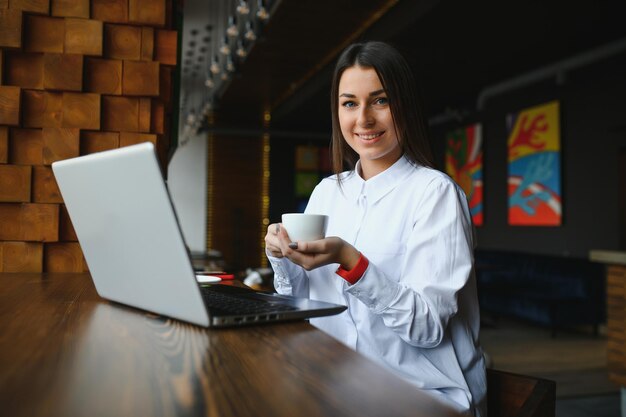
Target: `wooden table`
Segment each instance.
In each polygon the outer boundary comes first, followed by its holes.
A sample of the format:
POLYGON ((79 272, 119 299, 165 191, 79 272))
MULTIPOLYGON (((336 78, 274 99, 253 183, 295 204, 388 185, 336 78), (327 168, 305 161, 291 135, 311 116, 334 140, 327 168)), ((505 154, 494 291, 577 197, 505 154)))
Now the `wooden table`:
POLYGON ((206 329, 151 314, 100 299, 88 274, 0 274, 0 404, 3 415, 12 416, 280 416, 452 416, 457 415, 414 387, 303 321, 233 329, 206 329))

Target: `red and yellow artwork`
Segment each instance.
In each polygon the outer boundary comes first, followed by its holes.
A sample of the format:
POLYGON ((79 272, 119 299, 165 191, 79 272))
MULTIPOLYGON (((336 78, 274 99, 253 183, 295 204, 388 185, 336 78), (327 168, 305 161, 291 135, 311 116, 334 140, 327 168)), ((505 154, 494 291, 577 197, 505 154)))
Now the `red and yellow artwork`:
POLYGON ((480 124, 473 124, 466 127, 449 132, 446 136, 446 171, 454 181, 461 186, 467 196, 473 223, 478 226, 483 225, 483 191, 482 168, 482 129, 480 124))
POLYGON ((524 110, 507 116, 508 146, 508 184, 509 206, 508 219, 510 225, 539 226, 561 226, 562 210, 560 164, 560 142, 559 103, 554 101, 549 103, 524 110))

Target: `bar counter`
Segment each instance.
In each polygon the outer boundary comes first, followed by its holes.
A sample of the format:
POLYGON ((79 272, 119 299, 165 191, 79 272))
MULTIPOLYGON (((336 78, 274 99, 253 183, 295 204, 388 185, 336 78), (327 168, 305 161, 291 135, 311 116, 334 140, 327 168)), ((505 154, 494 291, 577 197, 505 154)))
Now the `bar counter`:
POLYGON ((0 273, 0 403, 6 416, 267 416, 453 416, 457 414, 380 366, 346 347, 304 321, 225 329, 206 329, 103 300, 97 295, 89 274, 54 274, 0 273))

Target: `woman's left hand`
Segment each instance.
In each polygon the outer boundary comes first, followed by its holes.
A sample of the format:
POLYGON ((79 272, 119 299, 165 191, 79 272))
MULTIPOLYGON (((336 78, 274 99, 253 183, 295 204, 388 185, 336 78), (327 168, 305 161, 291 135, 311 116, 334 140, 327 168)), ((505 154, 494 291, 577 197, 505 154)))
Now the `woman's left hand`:
POLYGON ((295 263, 307 270, 311 270, 321 266, 333 263, 341 264, 343 268, 348 270, 353 268, 356 264, 360 256, 360 252, 350 244, 338 237, 327 237, 316 241, 298 242, 291 242, 285 229, 281 227, 281 229, 278 235, 283 255, 295 263))

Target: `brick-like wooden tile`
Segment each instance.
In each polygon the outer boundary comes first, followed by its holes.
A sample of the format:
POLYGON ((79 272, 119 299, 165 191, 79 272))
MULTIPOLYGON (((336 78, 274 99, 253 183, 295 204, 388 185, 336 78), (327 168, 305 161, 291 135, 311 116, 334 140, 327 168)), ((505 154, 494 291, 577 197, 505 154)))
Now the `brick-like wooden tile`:
POLYGON ((60 18, 41 16, 25 15, 24 46, 25 51, 30 52, 50 52, 63 53, 64 47, 65 19, 60 18))
POLYGON ((51 167, 41 166, 35 166, 33 169, 33 190, 32 201, 36 203, 63 203, 63 200, 53 173, 51 167))
POLYGON ((78 241, 76 233, 70 218, 69 214, 65 205, 64 204, 60 206, 59 231, 59 241, 78 241))
POLYGON ((151 121, 150 132, 160 134, 164 134, 164 120, 165 116, 164 107, 163 103, 159 100, 153 99, 151 105, 151 121))
POLYGON ((160 64, 155 61, 124 61, 123 68, 123 94, 135 96, 159 96, 159 72, 160 64))
POLYGON ((130 97, 102 96, 102 129, 106 131, 118 131, 139 132, 139 99, 130 97))
POLYGON ((141 56, 141 28, 127 25, 120 25, 106 24, 104 38, 105 56, 109 58, 127 60, 139 60, 141 56))
POLYGON ((148 25, 159 26, 163 26, 165 23, 166 7, 165 0, 129 0, 128 12, 129 16, 129 22, 148 25))
POLYGON ((20 113, 21 91, 20 87, 8 86, 0 86, 0 125, 10 125, 14 126, 19 124, 20 120, 20 113))
POLYGON ((61 127, 86 129, 93 130, 100 130, 100 95, 91 93, 73 93, 63 92, 63 113, 61 127))
POLYGON ((172 101, 172 68, 166 66, 160 68, 160 89, 159 87, 160 95, 160 99, 164 105, 166 112, 171 111, 172 101))
POLYGON ((47 242, 56 242, 58 239, 59 209, 59 204, 37 204, 15 203, 4 203, 0 205, 0 240, 7 241, 24 241, 47 242))
POLYGON ((43 161, 45 165, 50 165, 56 161, 79 156, 79 145, 80 131, 76 128, 43 128, 43 161))
POLYGON ((45 53, 43 60, 43 85, 45 89, 65 90, 74 91, 81 91, 83 83, 82 77, 83 75, 83 55, 67 54, 45 53))
POLYGON ((151 126, 151 99, 141 97, 139 104, 139 131, 145 133, 149 133, 151 126))
POLYGON ((154 54, 154 28, 150 27, 142 27, 141 44, 141 60, 146 61, 152 61, 154 54))
POLYGON ((38 273, 43 272, 43 243, 31 242, 0 242, 0 272, 7 273, 38 273))
POLYGON ((105 22, 120 23, 124 23, 128 21, 128 0, 91 0, 91 17, 93 19, 105 22))
POLYGON ((44 272, 84 272, 88 271, 79 243, 73 242, 58 242, 56 243, 46 243, 44 246, 44 272))
POLYGON ((23 129, 11 128, 9 135, 9 163, 13 164, 32 165, 43 165, 43 137, 41 129, 23 129))
POLYGON ((129 132, 120 132, 120 147, 124 147, 145 142, 152 142, 156 147, 157 143, 157 135, 153 134, 149 134, 129 132))
POLYGON ((80 154, 83 155, 119 148, 119 132, 98 132, 82 131, 80 141, 80 154))
POLYGON ((0 0, 0 9, 8 9, 8 0, 0 0))
POLYGON ((0 47, 18 48, 22 47, 22 35, 23 15, 21 11, 16 9, 0 9, 0 47))
POLYGON ((4 164, 8 162, 8 149, 9 135, 9 131, 8 127, 4 126, 0 126, 0 164, 4 164))
POLYGON ((95 56, 101 56, 103 51, 103 25, 101 21, 75 18, 67 18, 65 25, 65 53, 71 53, 95 56))
POLYGON ((122 95, 122 71, 123 65, 121 60, 112 60, 91 58, 87 58, 85 62, 85 91, 95 93, 113 95, 122 95))
POLYGON ((5 80, 3 84, 25 88, 43 89, 43 54, 39 53, 26 53, 15 51, 6 53, 5 72, 5 80))
POLYGON ((66 17, 75 17, 88 19, 90 16, 90 4, 89 0, 51 0, 51 13, 53 16, 66 17))
POLYGON ((23 90, 22 95, 22 118, 23 126, 32 128, 51 127, 60 127, 62 118, 62 93, 56 92, 49 92, 34 90, 23 90))
POLYGON ((50 10, 49 4, 49 0, 9 0, 9 8, 19 10, 47 15, 49 14, 50 10))
POLYGON ((30 166, 18 165, 0 165, 0 202, 30 202, 31 194, 31 177, 32 167, 30 166))
POLYGON ((178 34, 176 31, 166 30, 155 30, 154 59, 166 65, 176 65, 177 61, 177 38, 178 34))

